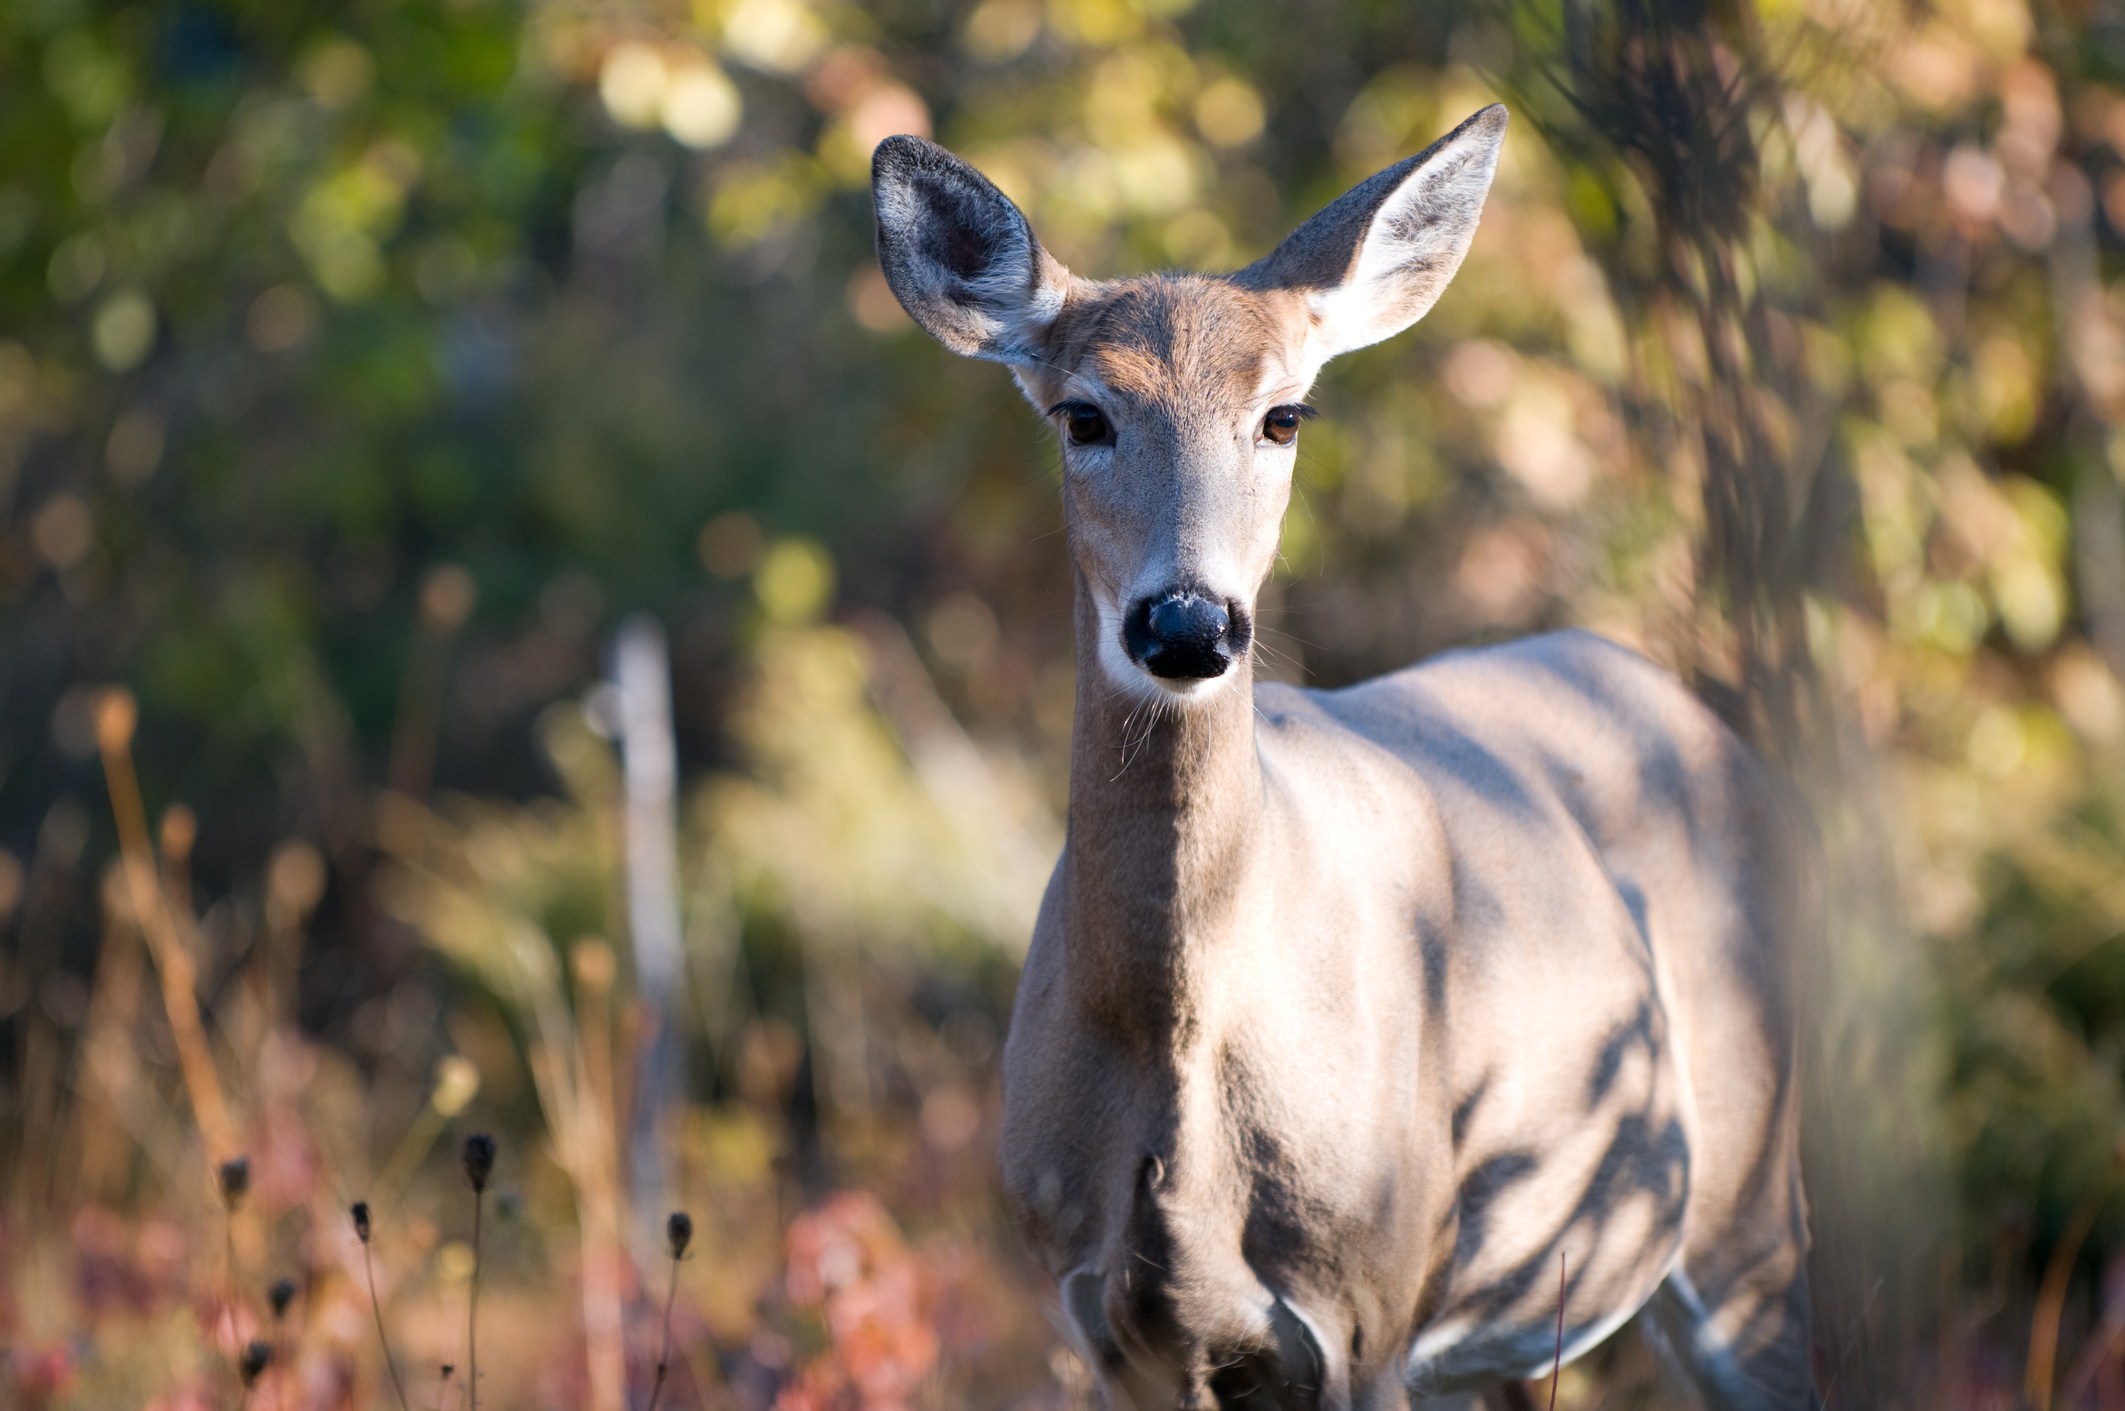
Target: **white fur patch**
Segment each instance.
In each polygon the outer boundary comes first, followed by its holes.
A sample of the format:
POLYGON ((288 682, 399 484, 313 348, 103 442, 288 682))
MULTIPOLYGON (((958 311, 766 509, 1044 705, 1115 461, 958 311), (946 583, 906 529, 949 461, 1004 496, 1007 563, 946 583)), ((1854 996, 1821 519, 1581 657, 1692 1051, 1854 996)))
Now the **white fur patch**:
MULTIPOLYGON (((1554 1324, 1502 1332, 1494 1326, 1481 1328, 1471 1319, 1452 1320, 1427 1328, 1413 1341, 1405 1361, 1405 1376, 1412 1391, 1463 1389, 1472 1371, 1476 1382, 1500 1377, 1528 1381, 1549 1376, 1552 1366, 1570 1364, 1608 1339, 1645 1306, 1643 1301, 1610 1310, 1591 1322, 1566 1326, 1560 1360, 1554 1324), (1470 1360, 1460 1356, 1471 1342, 1488 1344, 1479 1354, 1482 1365, 1473 1367, 1470 1360)), ((1662 1280, 1654 1280, 1653 1290, 1657 1290, 1662 1280)))
POLYGON ((1695 1356, 1704 1365, 1714 1367, 1731 1367, 1733 1363, 1731 1352, 1739 1330, 1729 1325, 1740 1313, 1739 1308, 1730 1308, 1725 1321, 1710 1314, 1686 1273, 1679 1266, 1670 1273, 1666 1282, 1687 1313, 1691 1329, 1691 1341, 1695 1356))
POLYGON ((1405 1360, 1405 1373, 1412 1387, 1420 1391, 1429 1389, 1436 1384, 1441 1367, 1453 1351, 1466 1341, 1475 1328, 1473 1320, 1456 1320, 1435 1324, 1423 1330, 1413 1342, 1405 1360))

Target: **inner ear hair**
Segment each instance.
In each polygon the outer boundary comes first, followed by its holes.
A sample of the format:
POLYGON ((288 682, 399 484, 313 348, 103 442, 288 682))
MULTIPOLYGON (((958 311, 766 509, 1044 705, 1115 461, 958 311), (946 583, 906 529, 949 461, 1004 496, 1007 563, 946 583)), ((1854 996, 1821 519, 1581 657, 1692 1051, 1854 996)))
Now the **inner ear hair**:
POLYGON ((1508 118, 1504 105, 1493 104, 1479 111, 1422 152, 1362 182, 1309 220, 1264 258, 1234 277, 1246 287, 1305 292, 1316 316, 1323 358, 1390 337, 1413 323, 1432 307, 1458 268, 1473 239, 1494 172, 1508 118))
POLYGON ((979 171, 942 147, 915 136, 886 138, 873 155, 873 190, 879 259, 889 286, 911 317, 944 346, 964 355, 1023 366, 1039 362, 1039 341, 1060 310, 1070 276, 1042 247, 1019 209, 979 171))

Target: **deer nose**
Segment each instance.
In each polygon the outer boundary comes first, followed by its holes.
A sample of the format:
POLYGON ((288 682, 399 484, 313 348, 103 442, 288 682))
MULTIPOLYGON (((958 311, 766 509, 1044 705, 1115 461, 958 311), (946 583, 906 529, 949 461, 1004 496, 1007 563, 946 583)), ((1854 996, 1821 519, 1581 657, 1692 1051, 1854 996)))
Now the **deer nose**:
POLYGON ((1219 677, 1248 646, 1244 612, 1236 603, 1229 607, 1193 589, 1174 589, 1138 600, 1124 620, 1123 643, 1130 657, 1156 677, 1175 680, 1204 679, 1219 677))

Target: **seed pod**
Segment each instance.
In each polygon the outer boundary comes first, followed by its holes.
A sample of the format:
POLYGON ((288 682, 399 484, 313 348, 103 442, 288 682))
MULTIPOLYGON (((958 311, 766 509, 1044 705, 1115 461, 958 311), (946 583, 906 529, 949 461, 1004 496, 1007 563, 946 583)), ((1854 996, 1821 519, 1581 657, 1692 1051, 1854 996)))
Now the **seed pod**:
POLYGON ((218 1169, 219 1189, 226 1208, 233 1211, 248 1191, 250 1179, 249 1163, 247 1157, 239 1156, 223 1162, 218 1169))
POLYGON ((359 1240, 364 1244, 369 1244, 371 1237, 371 1224, 370 1207, 366 1201, 356 1201, 351 1208, 352 1221, 359 1240))
POLYGON ((682 1258, 693 1237, 693 1221, 685 1211, 673 1211, 667 1219, 666 1231, 671 1257, 675 1260, 682 1258))
POLYGON ((492 1175, 496 1157, 496 1142, 490 1134, 476 1133, 465 1138, 462 1149, 461 1158, 466 1178, 476 1193, 484 1191, 492 1175))
POLYGON ((284 1317, 297 1291, 295 1283, 290 1279, 284 1277, 274 1281, 268 1291, 268 1302, 273 1316, 276 1320, 284 1317))

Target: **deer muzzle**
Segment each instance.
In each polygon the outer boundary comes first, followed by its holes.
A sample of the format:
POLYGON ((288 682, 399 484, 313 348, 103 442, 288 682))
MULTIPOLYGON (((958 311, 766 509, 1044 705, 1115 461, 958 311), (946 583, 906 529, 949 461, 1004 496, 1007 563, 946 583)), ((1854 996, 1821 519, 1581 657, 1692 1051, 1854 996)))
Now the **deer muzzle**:
POLYGON ((1131 659, 1155 677, 1173 681, 1204 680, 1220 676, 1245 653, 1251 640, 1251 627, 1245 606, 1235 601, 1223 602, 1197 589, 1183 587, 1139 599, 1123 619, 1123 645, 1131 659))

